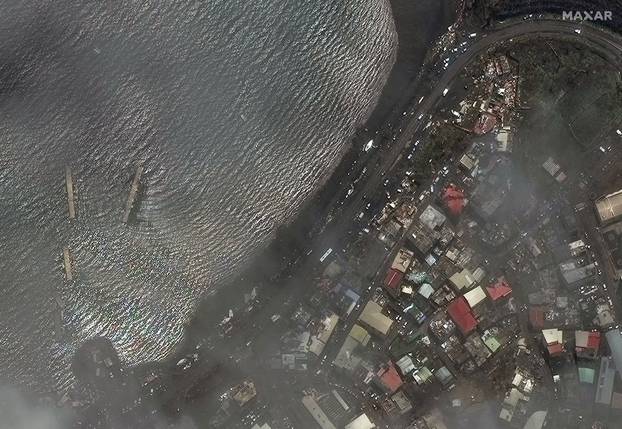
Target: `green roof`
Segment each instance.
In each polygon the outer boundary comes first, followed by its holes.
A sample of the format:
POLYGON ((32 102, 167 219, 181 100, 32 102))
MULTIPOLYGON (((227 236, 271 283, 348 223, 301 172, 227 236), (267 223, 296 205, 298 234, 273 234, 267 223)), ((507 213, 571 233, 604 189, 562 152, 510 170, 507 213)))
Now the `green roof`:
POLYGON ((591 368, 584 367, 580 367, 578 368, 579 378, 580 382, 585 383, 593 384, 595 376, 595 370, 591 368))
POLYGON ((484 342, 488 348, 489 348, 492 353, 496 352, 500 347, 501 345, 497 339, 495 337, 491 336, 485 336, 485 340, 483 336, 483 338, 484 342))

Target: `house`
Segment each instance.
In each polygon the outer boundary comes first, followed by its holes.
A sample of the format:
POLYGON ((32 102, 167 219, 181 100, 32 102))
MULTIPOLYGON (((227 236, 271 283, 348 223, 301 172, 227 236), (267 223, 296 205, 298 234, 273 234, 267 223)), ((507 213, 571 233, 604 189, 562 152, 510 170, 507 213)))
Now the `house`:
POLYGON ((400 288, 401 282, 404 276, 403 272, 399 271, 395 269, 391 268, 388 272, 384 280, 384 286, 391 295, 395 297, 399 295, 401 289, 400 288))
POLYGON ((302 402, 306 409, 312 416, 318 425, 323 429, 337 429, 335 425, 331 421, 329 418, 316 401, 314 397, 307 395, 302 398, 302 402))
POLYGON ((598 199, 595 204, 598 215, 601 223, 605 223, 617 218, 622 214, 622 189, 612 193, 604 196, 598 199))
POLYGON ((578 357, 594 359, 597 355, 600 347, 601 333, 597 331, 591 331, 593 332, 577 330, 575 333, 575 350, 578 357))
POLYGON ((611 356, 613 360, 613 363, 621 378, 622 376, 622 335, 619 329, 615 328, 617 329, 612 329, 606 332, 605 335, 609 348, 611 352, 611 356))
POLYGON ((597 389, 595 397, 595 403, 609 406, 611 402, 616 370, 615 372, 613 360, 609 357, 602 357, 599 372, 597 383, 597 389))
POLYGON ((477 287, 471 290, 463 295, 469 305, 471 309, 475 309, 475 307, 482 303, 488 297, 481 286, 477 286, 477 287))
POLYGON ((403 382, 398 372, 393 364, 390 362, 378 371, 377 376, 377 384, 379 384, 386 393, 393 394, 402 386, 403 382))
POLYGON ((378 303, 370 300, 365 307, 359 317, 359 321, 366 325, 377 333, 383 336, 387 335, 393 324, 393 320, 382 314, 382 307, 378 303))
POLYGON ((464 289, 469 289, 475 282, 473 275, 468 269, 464 268, 463 270, 452 275, 449 280, 459 292, 464 289))
POLYGON ((444 224, 446 220, 446 216, 437 209, 431 205, 428 205, 425 210, 421 214, 419 219, 421 223, 431 230, 435 230, 439 228, 444 224))
POLYGON ((325 346, 332 334, 339 320, 339 318, 336 314, 331 312, 328 316, 323 319, 320 328, 319 332, 311 338, 311 344, 309 350, 316 355, 320 356, 325 346))
POLYGON ((370 420, 367 415, 364 413, 357 417, 344 427, 347 429, 373 429, 377 426, 372 422, 370 420))
POLYGON ((541 331, 549 354, 549 356, 556 356, 561 354, 565 351, 564 347, 563 336, 563 331, 554 328, 552 329, 545 329, 541 331))
POLYGON ((451 214, 455 216, 459 216, 462 212, 467 202, 463 191, 454 185, 450 183, 444 190, 442 196, 443 201, 445 205, 451 214))
POLYGON ((412 261, 413 256, 414 256, 413 252, 408 250, 404 248, 401 248, 396 255, 394 259, 392 264, 391 269, 403 273, 405 273, 409 267, 412 261))
POLYGON ((490 298, 493 302, 499 301, 506 297, 511 296, 512 290, 509 284, 504 277, 500 277, 496 282, 486 288, 487 291, 490 298))
POLYGON ((477 322, 467 301, 464 297, 459 297, 450 303, 447 309, 448 314, 461 332, 465 336, 472 332, 477 327, 477 322))

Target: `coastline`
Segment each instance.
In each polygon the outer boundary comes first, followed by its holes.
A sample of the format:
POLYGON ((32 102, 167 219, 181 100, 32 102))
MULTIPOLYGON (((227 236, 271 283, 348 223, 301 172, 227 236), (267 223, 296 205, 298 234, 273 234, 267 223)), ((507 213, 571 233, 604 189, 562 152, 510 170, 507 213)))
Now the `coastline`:
MULTIPOLYGON (((387 137, 401 117, 402 108, 411 101, 415 84, 423 68, 429 48, 447 29, 455 21, 457 4, 452 0, 428 0, 415 4, 409 0, 389 0, 393 11, 399 44, 395 63, 382 90, 376 105, 365 123, 358 126, 354 135, 350 139, 338 164, 325 181, 300 209, 295 218, 275 231, 273 239, 261 250, 249 257, 250 263, 221 284, 212 285, 212 289, 200 300, 185 327, 184 338, 169 358, 158 362, 149 362, 131 367, 133 372, 140 373, 155 366, 164 371, 170 370, 180 358, 189 353, 217 328, 217 324, 226 316, 228 310, 243 307, 245 294, 249 294, 254 287, 258 287, 260 299, 276 297, 285 299, 296 291, 289 292, 291 274, 294 269, 304 272, 296 263, 307 254, 310 242, 324 226, 327 217, 337 204, 345 189, 344 185, 357 160, 361 158, 361 148, 372 137, 378 135, 387 137)), ((219 361, 228 361, 224 351, 210 351, 211 357, 219 361)))
POLYGON ((393 11, 399 45, 395 63, 389 75, 376 105, 366 122, 357 128, 338 164, 326 180, 301 208, 292 221, 279 227, 270 243, 250 257, 251 262, 237 274, 213 288, 198 304, 186 327, 184 339, 177 348, 175 353, 165 362, 171 364, 193 348, 205 336, 206 330, 214 329, 214 325, 222 319, 230 308, 241 307, 244 303, 244 294, 249 294, 254 287, 261 288, 260 295, 264 297, 283 292, 294 269, 298 268, 297 263, 309 250, 309 244, 324 226, 325 220, 338 203, 340 197, 344 192, 344 184, 357 161, 361 156, 361 148, 370 138, 386 135, 391 132, 392 126, 401 119, 401 111, 412 99, 415 85, 425 65, 429 49, 456 19, 458 3, 452 0, 427 0, 416 5, 410 0, 389 0, 393 11), (432 18, 424 11, 436 8, 432 18))
POLYGON ((209 325, 214 310, 219 310, 222 318, 228 309, 243 302, 243 295, 257 285, 270 286, 289 276, 297 261, 304 256, 308 249, 308 243, 323 226, 324 221, 337 202, 339 194, 343 192, 343 183, 360 155, 363 144, 375 135, 383 133, 383 129, 401 118, 400 113, 412 97, 412 89, 424 65, 429 48, 446 30, 455 21, 457 4, 452 0, 428 0, 415 5, 410 0, 390 0, 396 24, 399 45, 396 60, 376 105, 365 124, 359 126, 338 164, 314 195, 306 202, 292 221, 279 227, 268 245, 250 258, 251 262, 236 275, 219 285, 198 304, 187 330, 186 337, 178 349, 185 349, 184 345, 196 335, 192 327, 209 325), (421 10, 437 7, 433 20, 421 10), (235 290, 230 289, 230 285, 235 285, 235 290), (418 28, 419 23, 426 28, 418 28))

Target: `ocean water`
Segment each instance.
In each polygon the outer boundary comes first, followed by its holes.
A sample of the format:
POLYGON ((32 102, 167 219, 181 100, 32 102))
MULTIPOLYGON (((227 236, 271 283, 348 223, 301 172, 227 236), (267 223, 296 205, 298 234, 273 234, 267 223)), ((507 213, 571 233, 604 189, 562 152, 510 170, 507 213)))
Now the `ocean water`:
POLYGON ((376 102, 395 57, 397 41, 389 0, 271 0, 107 1, 36 0, 20 2, 2 1, 0 30, 0 381, 37 389, 64 388, 70 381, 69 361, 76 346, 94 334, 110 338, 128 365, 165 358, 182 338, 183 326, 201 296, 247 263, 248 257, 267 243, 274 228, 291 218, 336 164, 356 126, 365 120, 376 102), (132 224, 120 222, 137 163, 144 163, 143 189, 132 224), (69 222, 64 177, 65 166, 72 168, 77 192, 77 219, 69 222), (68 246, 75 264, 74 282, 65 282, 61 251, 68 246), (57 294, 63 304, 63 337, 56 336, 54 320, 60 315, 57 294))

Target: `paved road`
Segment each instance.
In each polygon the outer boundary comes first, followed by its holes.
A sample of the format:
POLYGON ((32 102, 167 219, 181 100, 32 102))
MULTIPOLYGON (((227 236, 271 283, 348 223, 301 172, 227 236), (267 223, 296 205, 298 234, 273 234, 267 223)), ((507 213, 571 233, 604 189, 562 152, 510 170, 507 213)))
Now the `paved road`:
MULTIPOLYGON (((619 36, 584 24, 551 20, 538 20, 513 23, 488 32, 477 39, 473 39, 463 52, 455 54, 453 60, 439 78, 431 92, 424 94, 424 85, 419 85, 419 89, 412 94, 406 95, 413 101, 424 95, 422 103, 412 105, 403 117, 402 131, 389 146, 377 149, 377 153, 369 158, 366 175, 357 183, 355 192, 346 200, 334 220, 314 240, 310 247, 313 253, 302 261, 296 269, 294 276, 280 292, 265 298, 264 306, 243 323, 243 332, 238 331, 229 344, 223 344, 223 354, 232 353, 251 338, 254 344, 273 342, 275 333, 279 329, 273 329, 269 317, 274 313, 285 314, 299 304, 299 298, 306 296, 310 277, 317 266, 319 258, 328 247, 334 248, 351 227, 354 217, 363 210, 367 202, 365 196, 371 195, 382 187, 382 182, 408 146, 427 123, 427 117, 438 105, 443 98, 444 88, 450 88, 467 64, 485 51, 511 39, 521 37, 570 37, 600 51, 605 55, 622 64, 622 43, 619 36), (581 27, 580 35, 574 31, 581 27)), ((299 399, 292 395, 291 389, 284 388, 282 392, 290 392, 282 400, 281 406, 287 408, 299 406, 299 399)), ((332 341, 327 348, 333 358, 340 345, 337 341, 332 341)), ((353 324, 363 306, 353 312, 347 324, 348 328, 353 324)), ((381 267, 376 276, 375 282, 381 281, 383 271, 381 267)), ((361 301, 365 303, 373 289, 361 296, 361 301)), ((342 338, 348 333, 348 329, 335 337, 342 338)), ((385 266, 390 258, 381 265, 385 266)))
MULTIPOLYGON (((614 55, 622 62, 622 43, 619 36, 597 28, 573 22, 550 20, 536 20, 513 23, 482 35, 479 39, 475 39, 462 53, 455 56, 438 81, 431 93, 424 97, 423 101, 407 110, 404 116, 408 121, 403 132, 385 153, 379 154, 381 161, 377 163, 372 162, 368 164, 367 176, 362 184, 359 181, 359 189, 339 214, 339 218, 317 239, 314 251, 318 258, 327 248, 334 246, 339 233, 343 234, 351 224, 354 217, 364 209, 365 195, 369 195, 382 186, 382 181, 399 158, 405 149, 427 123, 426 117, 435 109, 443 97, 444 88, 450 88, 467 64, 485 51, 511 39, 521 37, 570 37, 610 56, 614 55), (580 34, 575 32, 580 28, 580 34)), ((358 317, 363 306, 352 313, 342 334, 334 336, 340 339, 345 336, 358 317)), ((361 302, 366 302, 373 290, 361 295, 361 302)), ((381 267, 376 278, 376 284, 380 281, 384 273, 381 267)), ((404 241, 404 235, 390 255, 391 257, 404 241)), ((388 257, 383 266, 392 258, 388 257)), ((331 356, 337 351, 332 350, 331 356)))
POLYGON ((382 181, 418 132, 422 131, 427 122, 427 115, 433 112, 443 97, 444 88, 450 88, 468 63, 472 61, 480 54, 504 42, 521 37, 569 37, 601 52, 611 59, 617 59, 622 65, 622 41, 618 35, 589 25, 566 21, 552 20, 533 20, 509 24, 487 33, 483 33, 481 37, 472 41, 463 52, 456 55, 438 80, 433 90, 427 95, 420 89, 409 95, 413 99, 423 96, 423 101, 409 108, 403 118, 407 123, 403 125, 403 130, 394 142, 387 148, 380 149, 377 155, 378 160, 371 159, 367 166, 367 173, 359 182, 354 193, 345 203, 338 216, 317 239, 313 250, 321 253, 334 244, 340 232, 345 232, 355 216, 363 210, 366 203, 365 196, 371 195, 382 186, 382 181), (575 33, 577 29, 581 30, 580 34, 575 33))

